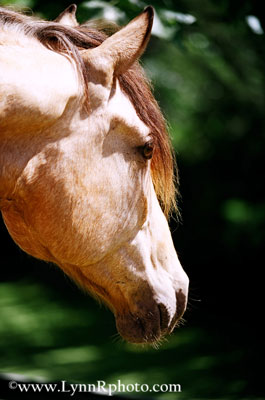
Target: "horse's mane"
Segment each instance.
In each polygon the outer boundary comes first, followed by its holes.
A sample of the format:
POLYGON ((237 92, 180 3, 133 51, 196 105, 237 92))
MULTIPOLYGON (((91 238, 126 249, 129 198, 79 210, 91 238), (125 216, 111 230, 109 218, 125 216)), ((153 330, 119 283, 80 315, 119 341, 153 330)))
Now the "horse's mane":
MULTIPOLYGON (((172 210, 177 210, 176 205, 176 187, 178 182, 177 173, 174 160, 174 156, 165 121, 157 103, 152 93, 150 84, 138 62, 136 62, 128 71, 118 77, 122 90, 129 98, 134 106, 139 117, 150 129, 154 139, 155 145, 154 154, 151 163, 151 167, 152 177, 156 193, 162 208, 167 217, 172 210)), ((74 60, 86 89, 87 75, 86 67, 80 54, 80 50, 97 47, 109 36, 119 29, 116 25, 107 21, 91 21, 74 28, 62 25, 58 23, 39 20, 7 9, 0 8, 0 22, 9 25, 16 26, 16 28, 27 36, 35 37, 37 39, 48 48, 60 53, 65 53, 74 60)))

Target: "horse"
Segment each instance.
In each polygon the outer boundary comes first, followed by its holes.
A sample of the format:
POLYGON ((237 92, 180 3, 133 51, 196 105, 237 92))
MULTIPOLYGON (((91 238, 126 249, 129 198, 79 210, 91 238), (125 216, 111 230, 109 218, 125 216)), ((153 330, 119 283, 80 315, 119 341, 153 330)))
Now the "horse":
POLYGON ((181 265, 174 247, 167 219, 176 207, 177 177, 172 147, 164 118, 152 93, 151 87, 139 62, 150 38, 154 13, 151 5, 122 28, 108 22, 93 21, 78 25, 75 15, 76 6, 72 4, 53 21, 47 21, 6 8, 0 9, 0 206, 4 222, 13 240, 26 252, 32 256, 57 265, 82 288, 106 303, 115 316, 117 331, 128 342, 154 345, 171 333, 180 320, 186 308, 188 293, 188 278, 181 265))

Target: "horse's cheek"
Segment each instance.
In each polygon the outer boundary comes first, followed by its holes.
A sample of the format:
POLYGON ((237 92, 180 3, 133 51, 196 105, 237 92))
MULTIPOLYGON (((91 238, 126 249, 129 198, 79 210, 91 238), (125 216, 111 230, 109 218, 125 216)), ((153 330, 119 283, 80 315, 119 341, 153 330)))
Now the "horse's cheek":
POLYGON ((27 253, 34 257, 47 261, 51 261, 54 262, 52 255, 49 252, 47 248, 43 246, 36 236, 35 232, 26 224, 22 214, 19 211, 12 207, 10 207, 7 209, 2 211, 4 221, 9 233, 18 246, 27 253))

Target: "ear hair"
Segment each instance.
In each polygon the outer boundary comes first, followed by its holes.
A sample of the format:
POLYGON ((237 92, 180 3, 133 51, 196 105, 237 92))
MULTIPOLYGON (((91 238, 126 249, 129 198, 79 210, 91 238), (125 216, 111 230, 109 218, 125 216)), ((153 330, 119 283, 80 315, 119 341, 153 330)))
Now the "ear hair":
POLYGON ((118 76, 128 70, 131 66, 143 53, 150 38, 153 21, 154 11, 152 7, 148 6, 140 15, 135 18, 124 27, 105 40, 101 45, 93 49, 89 49, 82 52, 82 56, 85 62, 91 66, 93 70, 100 72, 101 74, 109 77, 108 81, 113 79, 113 75, 118 76))
POLYGON ((72 27, 76 27, 79 25, 76 19, 76 12, 77 8, 76 4, 73 4, 69 6, 53 21, 55 22, 72 27))

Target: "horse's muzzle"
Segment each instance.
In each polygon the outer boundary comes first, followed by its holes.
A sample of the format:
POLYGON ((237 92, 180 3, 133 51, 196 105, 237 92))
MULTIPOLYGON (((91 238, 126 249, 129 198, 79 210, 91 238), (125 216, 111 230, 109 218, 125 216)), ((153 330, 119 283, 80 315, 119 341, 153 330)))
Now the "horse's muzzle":
POLYGON ((184 313, 185 312, 187 300, 185 295, 180 290, 176 294, 176 311, 173 317, 172 316, 165 305, 161 303, 158 304, 154 301, 152 308, 139 311, 139 313, 133 313, 129 312, 125 314, 116 314, 116 323, 117 329, 121 336, 127 341, 133 343, 154 343, 158 341, 163 337, 172 332, 184 313))

